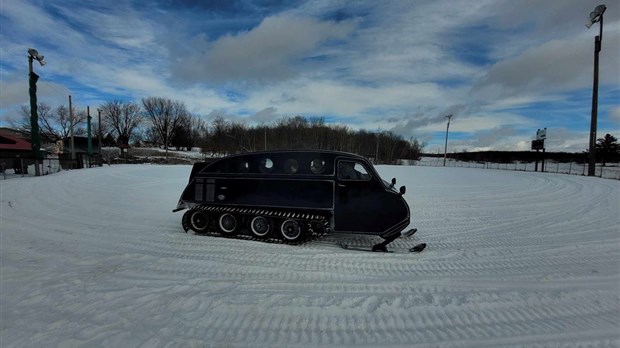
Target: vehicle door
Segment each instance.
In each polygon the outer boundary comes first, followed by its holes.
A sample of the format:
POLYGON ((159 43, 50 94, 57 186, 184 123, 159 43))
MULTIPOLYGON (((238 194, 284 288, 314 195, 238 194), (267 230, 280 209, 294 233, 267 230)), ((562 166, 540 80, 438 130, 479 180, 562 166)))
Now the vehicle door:
POLYGON ((340 232, 376 232, 380 230, 380 226, 375 226, 375 221, 381 217, 374 216, 373 212, 377 211, 376 205, 381 201, 377 199, 377 194, 376 178, 373 178, 369 169, 366 163, 352 159, 338 159, 336 167, 336 188, 334 216, 334 230, 340 232))

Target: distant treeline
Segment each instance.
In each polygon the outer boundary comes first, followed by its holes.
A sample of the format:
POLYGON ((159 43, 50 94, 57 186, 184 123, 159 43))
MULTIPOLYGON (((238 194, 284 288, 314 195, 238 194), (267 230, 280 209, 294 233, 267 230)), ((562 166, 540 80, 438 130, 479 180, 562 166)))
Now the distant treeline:
MULTIPOLYGON (((588 152, 578 153, 554 152, 547 152, 525 151, 484 151, 482 152, 472 152, 448 153, 447 157, 454 160, 463 161, 503 163, 524 162, 532 162, 543 159, 558 162, 566 163, 571 162, 580 163, 584 163, 588 161, 588 152)), ((620 153, 605 153, 605 160, 608 162, 620 162, 620 153)), ((442 157, 445 155, 431 154, 422 154, 426 157, 442 157)), ((602 162, 603 160, 597 153, 597 162, 602 162)))
MULTIPOLYGON (((376 163, 393 163, 400 159, 419 159, 423 145, 414 139, 406 139, 391 132, 374 132, 363 130, 354 130, 344 125, 326 124, 324 118, 298 116, 284 118, 273 122, 251 126, 242 121, 230 121, 219 115, 210 120, 205 117, 189 112, 183 102, 162 97, 147 97, 139 101, 109 101, 97 108, 101 121, 92 123, 92 134, 100 136, 103 146, 147 146, 182 149, 202 148, 204 152, 211 152, 218 155, 263 150, 297 149, 312 150, 331 150, 355 153, 374 159, 376 163)), ((42 137, 54 142, 60 139, 67 139, 69 134, 85 135, 89 109, 80 111, 72 106, 72 110, 62 105, 55 108, 40 102, 38 108, 38 119, 42 137)), ((21 117, 10 122, 16 128, 28 133, 31 128, 30 109, 24 105, 21 111, 21 117)))
POLYGON ((327 125, 322 117, 308 118, 301 116, 282 119, 270 125, 249 126, 244 124, 231 122, 219 117, 211 122, 211 126, 196 145, 214 153, 231 153, 266 150, 331 150, 355 153, 373 159, 378 163, 394 163, 399 159, 419 159, 423 146, 415 139, 406 140, 402 137, 391 132, 383 132, 377 133, 364 130, 355 130, 343 125, 327 125))

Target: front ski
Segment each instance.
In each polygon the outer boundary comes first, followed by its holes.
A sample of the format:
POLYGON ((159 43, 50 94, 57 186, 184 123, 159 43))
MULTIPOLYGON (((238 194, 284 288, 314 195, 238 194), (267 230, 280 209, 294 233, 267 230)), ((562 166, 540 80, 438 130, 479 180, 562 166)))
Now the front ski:
POLYGON ((401 235, 404 237, 410 237, 414 235, 417 231, 417 228, 414 228, 409 230, 401 232, 401 235))
MULTIPOLYGON (((405 251, 385 250, 379 250, 369 247, 353 246, 345 243, 341 243, 340 246, 344 249, 349 250, 364 251, 381 253, 379 252, 388 253, 405 253, 405 251)), ((420 243, 406 250, 406 252, 413 253, 420 253, 426 248, 427 244, 425 243, 420 243)))

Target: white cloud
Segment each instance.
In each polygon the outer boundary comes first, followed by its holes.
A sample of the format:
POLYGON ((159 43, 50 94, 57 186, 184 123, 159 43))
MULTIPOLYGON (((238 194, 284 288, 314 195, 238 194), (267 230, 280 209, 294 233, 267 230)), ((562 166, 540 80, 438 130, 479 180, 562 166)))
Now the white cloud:
MULTIPOLYGON (((508 126, 522 126, 531 125, 532 121, 520 115, 507 113, 494 113, 496 114, 478 115, 464 115, 451 118, 450 131, 455 132, 459 132, 470 133, 495 129, 508 126)), ((439 122, 433 123, 423 127, 418 128, 418 131, 423 132, 436 132, 445 131, 446 127, 446 119, 438 119, 439 122)))
POLYGON ((341 40, 346 38, 355 27, 355 21, 349 21, 338 23, 319 20, 307 17, 293 17, 281 15, 264 18, 260 25, 250 31, 222 37, 213 42, 209 42, 204 36, 196 37, 190 50, 175 58, 173 65, 173 70, 177 78, 195 82, 254 81, 276 81, 288 78, 295 75, 294 67, 303 57, 315 55, 319 46, 329 40, 341 40))
POLYGON ((268 107, 275 107, 282 115, 321 115, 336 116, 346 122, 362 122, 364 117, 373 117, 377 119, 386 119, 397 114, 403 114, 409 109, 415 109, 421 104, 425 105, 433 103, 442 98, 443 93, 436 84, 408 84, 377 87, 345 84, 334 81, 322 81, 299 79, 274 86, 270 86, 250 94, 244 104, 252 109, 258 110, 268 107), (378 110, 384 110, 384 115, 377 115, 378 110))
MULTIPOLYGON (((144 50, 144 48, 153 45, 156 39, 155 36, 156 29, 154 24, 147 18, 143 18, 140 13, 132 8, 129 4, 122 1, 116 1, 112 3, 101 2, 89 7, 83 7, 78 13, 71 4, 60 5, 58 4, 52 5, 60 14, 68 19, 75 26, 79 26, 84 34, 96 40, 90 45, 92 49, 96 46, 102 47, 98 41, 102 41, 107 45, 111 45, 125 49, 130 49, 144 50)), ((81 54, 87 54, 90 52, 86 51, 81 54)))
MULTIPOLYGON (((570 38, 558 40, 554 40, 535 47, 528 48, 520 55, 500 61, 494 65, 473 89, 473 95, 487 100, 512 99, 535 94, 542 96, 562 92, 567 92, 591 86, 592 82, 592 50, 591 43, 579 38, 570 38)), ((620 65, 608 62, 601 66, 600 84, 620 85, 620 65)), ((619 31, 608 33, 610 44, 608 50, 620 49, 616 43, 620 41, 619 31)))
MULTIPOLYGON (((10 110, 10 113, 14 113, 18 110, 20 105, 28 105, 30 101, 28 76, 23 76, 16 74, 10 74, 0 79, 0 104, 2 108, 10 110)), ((65 86, 40 78, 37 83, 37 92, 38 102, 43 102, 55 105, 66 101, 70 92, 65 86)))

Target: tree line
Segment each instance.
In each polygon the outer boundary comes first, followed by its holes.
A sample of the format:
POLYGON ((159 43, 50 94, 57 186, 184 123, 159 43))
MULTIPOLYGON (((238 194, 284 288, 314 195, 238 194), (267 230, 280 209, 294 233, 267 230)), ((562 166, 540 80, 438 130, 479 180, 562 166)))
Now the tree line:
MULTIPOLYGON (((101 122, 91 122, 92 133, 94 138, 101 135, 103 145, 109 145, 157 146, 164 149, 189 150, 195 147, 201 147, 202 151, 217 155, 264 150, 299 150, 304 149, 345 151, 359 154, 376 160, 381 163, 392 163, 399 159, 418 159, 424 146, 415 139, 405 139, 401 136, 388 131, 378 132, 363 130, 354 130, 344 125, 326 123, 324 117, 309 117, 299 116, 282 118, 276 121, 253 126, 242 122, 230 121, 221 116, 217 116, 210 121, 190 112, 183 102, 160 97, 146 97, 139 102, 131 101, 109 101, 99 107, 93 121, 101 114, 101 122)), ((54 108, 44 103, 38 103, 39 127, 44 138, 54 141, 68 138, 73 130, 74 136, 86 136, 87 111, 69 108, 63 105, 54 108)), ((30 132, 30 107, 22 106, 20 119, 12 122, 12 126, 30 132)))

